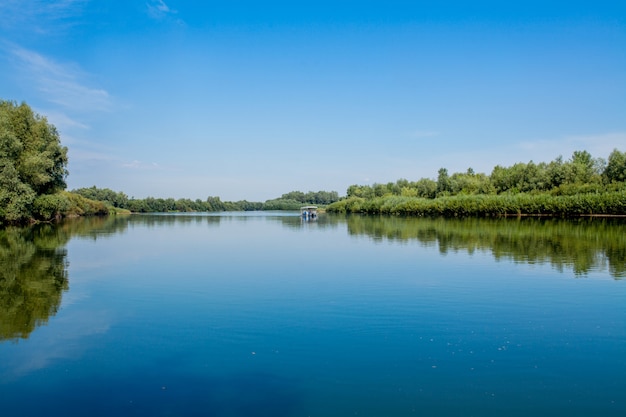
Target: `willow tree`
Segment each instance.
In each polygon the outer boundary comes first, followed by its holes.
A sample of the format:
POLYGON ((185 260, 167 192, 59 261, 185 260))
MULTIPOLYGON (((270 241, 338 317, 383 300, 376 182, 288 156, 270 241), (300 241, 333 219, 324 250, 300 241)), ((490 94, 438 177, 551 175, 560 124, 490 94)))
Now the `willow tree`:
POLYGON ((63 197, 54 195, 66 187, 65 179, 67 175, 67 148, 62 146, 58 132, 54 126, 48 122, 46 118, 37 114, 25 103, 18 105, 14 102, 0 100, 0 222, 10 222, 21 221, 32 217, 37 200, 40 199, 39 206, 54 204, 63 205, 63 197))

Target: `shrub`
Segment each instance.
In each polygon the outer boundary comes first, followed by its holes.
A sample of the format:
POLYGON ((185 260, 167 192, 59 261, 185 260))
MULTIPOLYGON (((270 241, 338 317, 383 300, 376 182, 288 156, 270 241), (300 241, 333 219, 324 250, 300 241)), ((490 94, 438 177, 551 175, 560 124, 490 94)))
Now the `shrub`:
POLYGON ((34 200, 33 207, 33 214, 36 219, 43 220, 49 220, 62 217, 70 208, 71 205, 69 199, 64 195, 56 193, 58 194, 48 194, 39 196, 34 200))

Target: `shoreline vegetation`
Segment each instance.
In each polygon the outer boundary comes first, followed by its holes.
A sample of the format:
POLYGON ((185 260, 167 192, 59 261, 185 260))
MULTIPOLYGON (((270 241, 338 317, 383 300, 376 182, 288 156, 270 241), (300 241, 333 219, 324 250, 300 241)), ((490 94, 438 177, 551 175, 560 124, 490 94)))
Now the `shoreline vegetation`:
POLYGON ((500 195, 462 195, 436 198, 432 200, 416 197, 389 196, 366 199, 358 197, 351 197, 328 206, 327 211, 331 213, 353 213, 397 215, 431 217, 498 217, 523 216, 578 217, 582 216, 607 217, 626 217, 626 190, 611 192, 579 194, 564 196, 556 196, 549 194, 529 194, 525 193, 500 195))
POLYGON ((304 205, 312 204, 324 207, 341 199, 336 191, 328 191, 307 192, 293 191, 282 195, 281 197, 263 202, 252 202, 244 200, 234 202, 228 201, 222 201, 218 196, 211 196, 204 200, 199 199, 193 200, 185 198, 180 199, 148 197, 144 199, 129 198, 126 194, 108 189, 100 189, 92 185, 92 187, 72 190, 73 193, 87 199, 103 202, 114 209, 135 213, 142 213, 193 212, 247 211, 292 210, 298 210, 304 205))
POLYGON ((626 153, 614 148, 607 160, 592 157, 587 151, 576 151, 567 162, 560 156, 548 163, 517 163, 510 167, 496 166, 489 175, 468 168, 466 172, 449 175, 446 168, 441 168, 436 179, 424 178, 411 182, 403 178, 386 184, 350 185, 344 198, 335 191, 302 192, 293 191, 266 202, 221 201, 220 197, 210 196, 205 200, 162 198, 149 197, 142 199, 129 198, 126 194, 105 188, 92 187, 66 191, 67 163, 67 148, 62 145, 56 128, 26 105, 0 99, 0 225, 56 221, 68 217, 91 216, 156 212, 201 212, 279 210, 297 210, 303 205, 314 204, 330 213, 352 213, 436 217, 485 217, 530 216, 572 217, 587 216, 626 216, 626 153))
POLYGON ((347 197, 326 207, 328 212, 339 213, 356 213, 440 217, 552 216, 557 217, 602 216, 626 216, 626 153, 614 148, 607 160, 592 157, 587 151, 575 151, 570 160, 566 161, 560 156, 549 163, 517 163, 510 167, 495 166, 490 175, 475 173, 471 167, 466 172, 449 175, 445 167, 439 170, 437 180, 423 178, 415 183, 402 179, 393 183, 364 186, 353 185, 349 187, 347 197))

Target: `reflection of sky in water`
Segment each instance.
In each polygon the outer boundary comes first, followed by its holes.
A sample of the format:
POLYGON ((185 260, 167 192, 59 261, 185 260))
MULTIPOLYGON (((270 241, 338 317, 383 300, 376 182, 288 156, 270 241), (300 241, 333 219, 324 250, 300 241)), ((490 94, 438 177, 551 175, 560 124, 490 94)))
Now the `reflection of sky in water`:
POLYGON ((27 340, 20 340, 0 347, 4 357, 12 357, 11 361, 3 361, 0 365, 0 371, 3 379, 8 381, 45 368, 60 360, 78 360, 90 346, 89 337, 95 335, 106 333, 110 327, 111 313, 86 309, 82 306, 82 311, 66 308, 67 312, 61 311, 46 325, 35 330, 27 340))
MULTIPOLYGON (((546 415, 557 408, 571 415, 585 415, 591 411, 620 416, 626 407, 622 394, 626 385, 624 283, 596 270, 588 276, 606 279, 576 279, 571 271, 557 272, 551 265, 518 263, 495 258, 487 251, 450 250, 445 254, 416 240, 395 241, 347 234, 345 227, 295 226, 260 216, 247 218, 223 217, 218 224, 204 221, 132 224, 122 233, 95 240, 75 239, 68 243, 70 291, 64 295, 61 311, 27 340, 0 344, 4 384, 0 382, 0 395, 10 397, 9 411, 29 395, 40 395, 55 407, 51 415, 217 415, 412 415, 415 408, 426 415, 529 415, 546 415), (75 390, 81 390, 80 398, 64 404, 75 390)), ((24 415, 37 415, 45 409, 31 404, 24 415)))

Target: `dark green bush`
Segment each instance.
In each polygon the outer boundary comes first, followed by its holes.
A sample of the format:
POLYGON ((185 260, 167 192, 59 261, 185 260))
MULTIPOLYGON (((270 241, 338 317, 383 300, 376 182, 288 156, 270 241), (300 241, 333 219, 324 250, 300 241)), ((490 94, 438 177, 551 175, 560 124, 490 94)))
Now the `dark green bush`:
POLYGON ((59 218, 70 209, 71 205, 70 200, 65 195, 57 193, 58 194, 50 194, 42 195, 36 198, 33 204, 33 213, 35 218, 41 220, 51 220, 55 218, 59 218))

